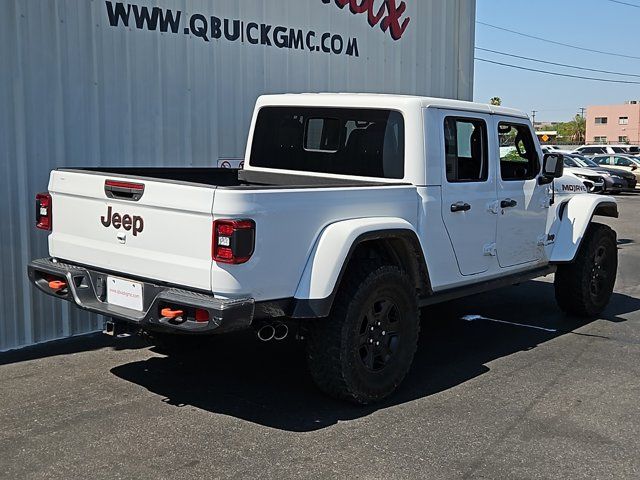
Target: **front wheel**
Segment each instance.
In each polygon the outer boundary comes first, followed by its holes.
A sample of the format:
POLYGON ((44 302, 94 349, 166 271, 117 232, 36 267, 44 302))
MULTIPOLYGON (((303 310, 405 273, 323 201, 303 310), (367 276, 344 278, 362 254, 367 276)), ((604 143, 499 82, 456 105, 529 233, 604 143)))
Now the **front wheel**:
POLYGON ((593 222, 588 228, 575 260, 572 264, 558 266, 554 281, 556 300, 561 309, 567 313, 583 317, 593 317, 601 313, 608 303, 611 297, 616 279, 618 259, 616 234, 610 227, 593 222))
POLYGON ((307 356, 309 369, 314 380, 320 389, 332 396, 360 404, 366 404, 380 400, 391 394, 403 380, 411 365, 417 346, 419 330, 419 313, 415 288, 407 274, 396 267, 365 260, 351 266, 336 298, 330 318, 316 320, 310 327, 307 348, 307 356))

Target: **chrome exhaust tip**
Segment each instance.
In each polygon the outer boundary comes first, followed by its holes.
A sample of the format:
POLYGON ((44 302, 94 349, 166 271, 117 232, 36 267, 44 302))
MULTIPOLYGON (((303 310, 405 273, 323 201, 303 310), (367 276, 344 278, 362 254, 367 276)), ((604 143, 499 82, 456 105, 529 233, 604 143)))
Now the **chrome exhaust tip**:
POLYGON ((269 324, 265 324, 257 330, 257 335, 258 339, 264 342, 271 341, 275 336, 276 331, 273 325, 269 324))
POLYGON ((284 323, 279 323, 275 325, 274 330, 274 336, 273 338, 277 341, 282 341, 288 336, 289 330, 288 326, 284 323))

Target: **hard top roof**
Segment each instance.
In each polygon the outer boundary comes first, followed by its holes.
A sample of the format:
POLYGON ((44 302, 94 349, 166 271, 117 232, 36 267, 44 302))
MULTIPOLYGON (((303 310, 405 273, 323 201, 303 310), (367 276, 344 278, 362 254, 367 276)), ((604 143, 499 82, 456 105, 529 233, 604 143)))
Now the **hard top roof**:
POLYGON ((422 108, 440 108, 490 114, 494 114, 525 118, 529 118, 524 112, 514 109, 472 102, 440 98, 392 94, 352 93, 302 93, 296 94, 264 95, 258 99, 258 106, 275 105, 282 106, 287 105, 302 106, 368 108, 395 108, 399 109, 422 108))

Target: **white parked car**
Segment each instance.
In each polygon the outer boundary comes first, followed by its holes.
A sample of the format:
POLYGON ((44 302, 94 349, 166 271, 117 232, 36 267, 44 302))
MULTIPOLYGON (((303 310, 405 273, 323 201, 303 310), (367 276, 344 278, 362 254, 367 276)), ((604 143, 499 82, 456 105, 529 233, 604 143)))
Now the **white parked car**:
POLYGON ((575 149, 572 153, 580 154, 587 156, 591 156, 603 154, 607 154, 611 155, 616 154, 625 154, 638 152, 638 147, 622 144, 618 145, 584 145, 575 149))
POLYGON ((49 233, 49 257, 30 262, 27 274, 38 290, 111 318, 105 327, 110 334, 131 329, 182 341, 180 334, 207 335, 254 327, 262 340, 283 339, 292 327, 306 340, 308 367, 317 385, 328 394, 357 403, 377 402, 392 393, 407 374, 417 347, 421 307, 555 273, 555 293, 560 309, 572 314, 591 317, 600 314, 611 298, 617 270, 616 232, 593 220, 595 216, 618 217, 615 198, 585 193, 584 183, 563 173, 562 155, 542 154, 527 114, 511 109, 443 99, 387 95, 305 94, 265 96, 258 99, 249 134, 244 170, 187 168, 64 168, 52 171, 47 192, 37 196, 36 225, 49 233))
MULTIPOLYGON (((564 173, 565 177, 571 177, 579 180, 586 189, 585 191, 591 193, 602 193, 605 189, 605 179, 603 175, 587 168, 572 167, 567 164, 566 157, 564 157, 564 173)), ((555 154, 570 155, 570 153, 553 146, 542 146, 541 151, 545 154, 555 154)), ((515 151, 515 147, 504 146, 500 149, 502 157, 506 156, 515 151)))
POLYGON ((572 152, 571 150, 561 149, 559 147, 555 146, 542 146, 541 149, 543 153, 559 153, 564 155, 565 154, 571 154, 572 152))
POLYGON ((576 167, 568 167, 565 162, 565 172, 573 175, 580 179, 587 188, 590 193, 599 193, 605 191, 605 179, 603 174, 598 173, 586 168, 576 167))

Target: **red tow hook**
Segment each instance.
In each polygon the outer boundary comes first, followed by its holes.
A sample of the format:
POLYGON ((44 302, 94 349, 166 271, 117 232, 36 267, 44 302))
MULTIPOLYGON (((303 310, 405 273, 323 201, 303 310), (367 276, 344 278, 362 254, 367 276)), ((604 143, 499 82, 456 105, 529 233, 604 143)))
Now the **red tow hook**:
POLYGON ((175 319, 184 315, 184 311, 182 310, 172 310, 172 309, 168 307, 161 310, 161 314, 164 318, 175 319))
POLYGON ((57 292, 61 291, 67 287, 67 282, 60 280, 52 280, 48 282, 48 286, 53 290, 57 292))

